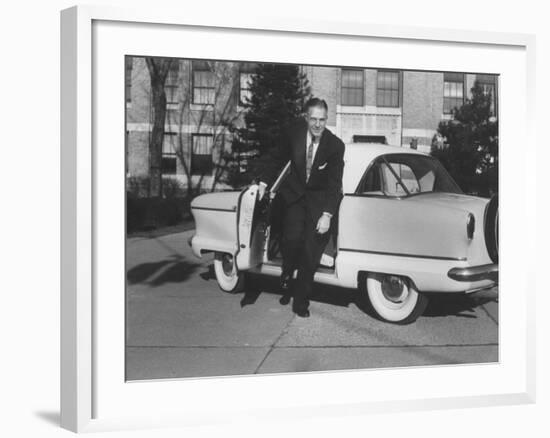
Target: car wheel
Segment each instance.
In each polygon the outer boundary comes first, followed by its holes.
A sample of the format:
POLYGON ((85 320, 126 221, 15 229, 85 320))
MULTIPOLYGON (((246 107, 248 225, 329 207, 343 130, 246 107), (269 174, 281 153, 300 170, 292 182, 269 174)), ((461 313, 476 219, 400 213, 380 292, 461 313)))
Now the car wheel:
POLYGON ((374 273, 369 273, 366 277, 366 284, 368 296, 373 309, 382 319, 392 323, 403 324, 413 323, 424 311, 427 305, 428 300, 427 296, 418 292, 410 280, 404 277, 393 275, 374 273))
POLYGON ((217 281, 219 286, 222 291, 230 293, 237 293, 243 290, 244 286, 245 274, 238 271, 235 262, 235 257, 231 254, 219 252, 215 254, 214 265, 214 269, 217 281))

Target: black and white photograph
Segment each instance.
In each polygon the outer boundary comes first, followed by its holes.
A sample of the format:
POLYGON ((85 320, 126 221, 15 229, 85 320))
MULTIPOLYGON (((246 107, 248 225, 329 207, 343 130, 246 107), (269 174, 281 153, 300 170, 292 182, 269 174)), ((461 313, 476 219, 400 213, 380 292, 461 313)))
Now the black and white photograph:
POLYGON ((249 60, 186 59, 127 54, 124 59, 125 113, 126 187, 126 279, 125 352, 126 380, 142 380, 494 363, 499 361, 498 247, 499 135, 499 75, 482 72, 391 69, 368 66, 340 66, 257 62, 249 60))
POLYGON ((547 436, 550 405, 548 293, 545 289, 550 229, 546 176, 550 153, 545 136, 550 68, 550 29, 543 2, 512 3, 465 0, 453 6, 432 0, 380 2, 252 1, 101 0, 90 3, 29 1, 9 4, 3 16, 4 149, 3 268, 3 436, 51 438, 83 433, 101 437, 356 437, 547 436))

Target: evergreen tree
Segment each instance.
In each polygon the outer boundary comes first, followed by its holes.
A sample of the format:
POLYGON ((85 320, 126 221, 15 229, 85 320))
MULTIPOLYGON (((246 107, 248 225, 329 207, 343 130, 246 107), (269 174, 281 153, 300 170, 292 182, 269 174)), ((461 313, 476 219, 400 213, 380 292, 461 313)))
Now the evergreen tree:
POLYGON ((271 148, 277 147, 277 140, 285 128, 303 114, 303 110, 305 103, 311 95, 306 75, 301 72, 299 65, 285 64, 259 64, 249 84, 250 96, 243 104, 245 108, 244 127, 230 127, 233 134, 232 153, 232 165, 228 173, 228 183, 236 187, 247 185, 258 176, 269 163, 269 155, 271 148))
POLYGON ((439 138, 443 139, 443 143, 433 142, 431 155, 438 158, 463 190, 467 193, 483 196, 489 196, 498 193, 498 121, 493 116, 491 106, 492 96, 484 91, 480 84, 476 82, 472 90, 472 96, 459 108, 453 111, 454 120, 440 122, 438 129, 439 138))

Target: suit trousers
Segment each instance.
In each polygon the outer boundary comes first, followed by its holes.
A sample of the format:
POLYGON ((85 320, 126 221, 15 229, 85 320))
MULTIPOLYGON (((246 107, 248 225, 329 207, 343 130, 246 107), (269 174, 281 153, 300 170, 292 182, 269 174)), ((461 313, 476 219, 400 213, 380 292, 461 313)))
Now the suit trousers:
POLYGON ((330 230, 323 234, 316 233, 317 219, 313 218, 308 208, 306 200, 303 196, 297 201, 287 206, 283 218, 282 241, 281 247, 283 259, 283 274, 292 274, 293 270, 298 269, 297 281, 294 288, 294 307, 302 310, 308 309, 314 275, 330 236, 330 230))

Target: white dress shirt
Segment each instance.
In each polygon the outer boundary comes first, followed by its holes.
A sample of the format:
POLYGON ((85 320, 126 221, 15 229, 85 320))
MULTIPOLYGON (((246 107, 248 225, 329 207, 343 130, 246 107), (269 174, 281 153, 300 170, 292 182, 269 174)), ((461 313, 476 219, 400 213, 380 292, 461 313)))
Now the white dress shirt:
MULTIPOLYGON (((310 171, 313 170, 313 163, 315 160, 316 153, 319 145, 319 140, 321 139, 317 139, 317 142, 313 142, 313 148, 312 163, 312 167, 310 171)), ((306 146, 306 161, 307 159, 307 150, 312 142, 313 138, 311 135, 310 131, 308 129, 307 133, 306 146)), ((323 214, 328 216, 330 219, 333 215, 327 212, 323 212, 323 214)))
MULTIPOLYGON (((307 150, 312 141, 312 136, 308 129, 307 135, 306 146, 305 144, 306 150, 306 160, 307 158, 307 150)), ((319 141, 313 143, 313 147, 312 164, 315 159, 316 153, 319 145, 319 141)))

